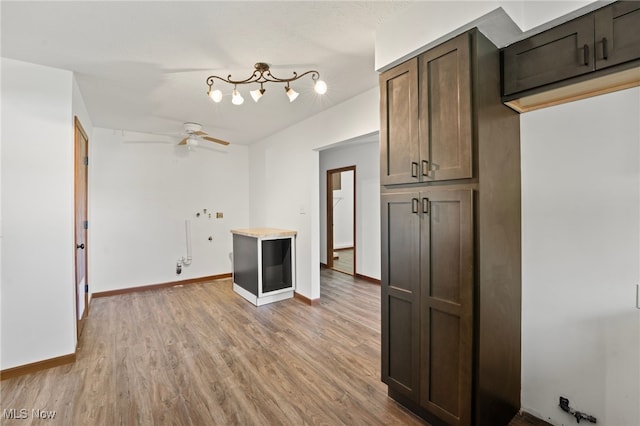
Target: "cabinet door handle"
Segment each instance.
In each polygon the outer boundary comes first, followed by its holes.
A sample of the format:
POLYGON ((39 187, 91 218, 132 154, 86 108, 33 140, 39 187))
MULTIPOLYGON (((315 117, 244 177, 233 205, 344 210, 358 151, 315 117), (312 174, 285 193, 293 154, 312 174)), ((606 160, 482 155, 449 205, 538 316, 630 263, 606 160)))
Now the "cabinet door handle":
POLYGON ((422 160, 422 176, 428 176, 430 171, 429 165, 429 161, 427 160, 422 160))
POLYGON ((637 284, 636 287, 636 308, 639 309, 640 309, 640 284, 637 284))
POLYGON ((418 208, 419 200, 416 198, 412 198, 412 213, 418 213, 418 208))
POLYGON ((589 47, 586 43, 583 48, 584 54, 584 65, 587 66, 589 65, 589 47))
POLYGON ((422 212, 426 214, 430 213, 429 212, 429 199, 425 197, 423 197, 422 200, 422 212))
POLYGON ((419 177, 418 176, 418 163, 416 162, 412 162, 411 165, 411 176, 415 178, 419 177))
POLYGON ((603 37, 602 42, 603 55, 603 59, 606 60, 608 59, 608 42, 606 37, 603 37))

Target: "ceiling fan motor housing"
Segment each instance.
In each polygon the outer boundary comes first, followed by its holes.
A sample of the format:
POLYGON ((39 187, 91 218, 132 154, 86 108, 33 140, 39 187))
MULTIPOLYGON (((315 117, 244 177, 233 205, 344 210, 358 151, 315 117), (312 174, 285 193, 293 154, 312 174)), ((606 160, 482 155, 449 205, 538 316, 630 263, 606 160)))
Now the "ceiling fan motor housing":
POLYGON ((184 124, 184 128, 185 132, 190 134, 201 130, 201 125, 196 123, 191 122, 187 122, 185 123, 184 124))

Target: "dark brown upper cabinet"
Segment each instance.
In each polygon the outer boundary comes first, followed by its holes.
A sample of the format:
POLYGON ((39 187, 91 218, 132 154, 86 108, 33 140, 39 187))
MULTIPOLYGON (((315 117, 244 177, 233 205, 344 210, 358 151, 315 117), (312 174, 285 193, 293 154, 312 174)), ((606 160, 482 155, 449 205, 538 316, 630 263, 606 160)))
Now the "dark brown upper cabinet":
POLYGON ((604 68, 640 58, 640 2, 634 1, 617 2, 595 12, 596 69, 604 68))
POLYGON ((472 178, 472 124, 470 46, 469 34, 465 33, 380 75, 381 100, 381 184, 386 185, 472 178))
POLYGON ((418 113, 418 94, 417 59, 414 58, 380 75, 381 103, 381 118, 382 122, 380 127, 382 183, 386 185, 419 181, 417 166, 419 158, 418 113))
MULTIPOLYGON (((640 1, 620 1, 515 43, 502 50, 502 94, 505 101, 576 83, 583 83, 576 92, 566 90, 558 94, 572 100, 593 94, 606 93, 608 85, 613 91, 629 85, 634 77, 627 74, 620 78, 601 79, 594 84, 583 84, 588 80, 618 71, 611 67, 640 59, 640 1)), ((541 103, 547 100, 550 104, 562 103, 550 98, 540 98, 541 103)))
POLYGON ((419 73, 418 88, 419 92, 420 156, 420 174, 423 181, 433 181, 472 178, 472 125, 470 44, 469 35, 465 33, 419 56, 419 73))
POLYGON ((593 58, 594 35, 593 16, 586 16, 518 42, 506 48, 503 52, 503 87, 503 94, 508 95, 590 72, 595 69, 595 62, 593 58))

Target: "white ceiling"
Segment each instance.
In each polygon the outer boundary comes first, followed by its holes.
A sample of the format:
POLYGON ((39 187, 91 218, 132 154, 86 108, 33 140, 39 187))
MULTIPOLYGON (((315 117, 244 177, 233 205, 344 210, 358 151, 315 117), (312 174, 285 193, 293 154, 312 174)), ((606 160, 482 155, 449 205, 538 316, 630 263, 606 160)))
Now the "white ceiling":
POLYGON ((236 1, 230 2, 143 1, 137 2, 103 1, 40 2, 24 1, 1 1, 1 52, 4 57, 74 71, 94 126, 139 132, 168 133, 181 131, 183 121, 194 121, 202 124, 211 135, 238 144, 250 144, 377 85, 377 74, 374 69, 374 40, 376 27, 387 17, 407 6, 408 2, 389 1, 255 2, 236 1), (301 94, 295 102, 289 103, 282 84, 268 83, 265 94, 258 104, 247 94, 258 85, 239 87, 245 99, 243 106, 233 106, 230 101, 231 86, 221 83, 225 97, 220 104, 213 103, 206 95, 206 77, 213 74, 241 79, 251 76, 255 62, 268 62, 275 77, 287 78, 314 68, 330 88, 324 97, 314 93, 309 75, 290 85, 301 94))

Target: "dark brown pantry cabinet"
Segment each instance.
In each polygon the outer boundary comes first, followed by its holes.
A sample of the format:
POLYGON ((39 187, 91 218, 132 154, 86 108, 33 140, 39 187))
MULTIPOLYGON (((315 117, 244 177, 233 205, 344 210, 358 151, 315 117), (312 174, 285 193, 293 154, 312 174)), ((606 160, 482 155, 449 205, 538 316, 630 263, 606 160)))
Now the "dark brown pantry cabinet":
POLYGON ((499 50, 477 30, 473 29, 381 74, 380 79, 381 99, 382 347, 382 379, 388 386, 389 395, 434 425, 506 425, 520 408, 520 316, 521 312, 519 115, 501 103, 499 50))

